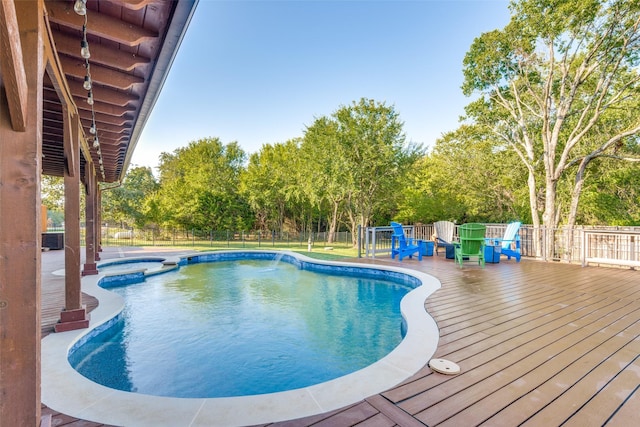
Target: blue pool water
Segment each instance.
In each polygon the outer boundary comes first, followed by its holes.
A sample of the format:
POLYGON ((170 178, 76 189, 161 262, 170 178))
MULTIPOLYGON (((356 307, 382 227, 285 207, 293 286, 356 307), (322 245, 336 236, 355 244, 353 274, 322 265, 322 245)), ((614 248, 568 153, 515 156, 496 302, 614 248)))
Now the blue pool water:
POLYGON ((339 377, 372 364, 393 350, 402 340, 400 299, 414 287, 398 277, 361 274, 351 269, 340 274, 323 274, 298 268, 290 263, 273 260, 237 260, 199 263, 183 266, 180 270, 149 278, 145 282, 111 288, 125 298, 125 309, 114 325, 70 351, 69 362, 84 376, 107 387, 153 395, 196 398, 250 395, 276 392, 308 386, 339 377))

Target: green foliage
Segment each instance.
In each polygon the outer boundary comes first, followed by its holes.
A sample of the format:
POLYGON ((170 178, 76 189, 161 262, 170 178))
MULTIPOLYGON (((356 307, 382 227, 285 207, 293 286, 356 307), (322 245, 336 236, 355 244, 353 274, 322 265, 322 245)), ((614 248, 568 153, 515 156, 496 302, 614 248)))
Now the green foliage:
POLYGON ((578 223, 593 225, 605 225, 636 226, 640 225, 640 168, 636 165, 625 165, 621 167, 617 160, 603 159, 594 166, 584 191, 582 203, 583 207, 578 218, 578 223))
POLYGON ((295 210, 302 197, 298 183, 297 174, 299 158, 298 140, 291 140, 283 144, 264 145, 259 153, 251 155, 247 169, 241 174, 240 185, 240 192, 257 216, 259 229, 264 230, 276 230, 283 231, 286 216, 295 210))
POLYGON ((53 227, 61 227, 64 223, 64 212, 54 210, 50 211, 47 211, 47 223, 53 227))
POLYGON ((41 203, 50 211, 62 211, 64 208, 64 178, 46 175, 43 175, 41 179, 41 203))
MULTIPOLYGON (((47 216, 49 225, 56 227, 60 227, 64 224, 65 218, 64 210, 65 204, 65 197, 64 178, 55 176, 42 175, 41 180, 41 203, 47 210, 47 216)), ((80 216, 84 214, 85 201, 84 197, 84 192, 82 189, 82 184, 80 184, 80 216)))
MULTIPOLYGON (((224 146, 217 138, 200 139, 170 153, 163 153, 160 160, 160 178, 157 182, 148 168, 131 168, 121 187, 103 192, 104 217, 140 226, 154 224, 204 230, 321 231, 339 231, 346 227, 355 237, 357 225, 388 225, 391 218, 406 223, 428 223, 440 220, 463 222, 532 222, 531 195, 527 179, 542 183, 548 178, 543 144, 519 145, 517 140, 530 134, 543 135, 545 125, 533 115, 524 128, 513 124, 512 111, 490 94, 468 104, 467 112, 475 121, 443 136, 427 155, 421 147, 405 143, 403 124, 393 107, 366 98, 339 108, 331 115, 318 118, 305 130, 304 137, 282 143, 266 144, 245 163, 246 156, 235 142, 224 146)), ((640 224, 639 174, 637 163, 621 163, 619 159, 640 154, 637 135, 630 134, 616 140, 605 156, 595 156, 585 175, 584 196, 578 220, 590 224, 640 224)), ((619 104, 625 108, 610 108, 600 114, 607 119, 597 121, 575 146, 566 161, 566 171, 554 180, 558 209, 565 217, 571 210, 572 194, 582 161, 590 156, 603 137, 630 123, 631 111, 637 111, 640 98, 630 98, 619 104)), ((533 102, 535 96, 529 87, 522 93, 505 91, 501 95, 512 102, 517 97, 533 102)), ((569 145, 570 130, 560 129, 557 148, 569 145)), ((500 71, 499 77, 478 74, 476 83, 496 78, 502 82, 510 73, 500 71)), ((544 186, 535 185, 535 199, 545 201, 544 186)), ((580 116, 564 117, 565 122, 577 126, 580 116)), ((582 109, 589 101, 586 97, 573 101, 582 109)), ((530 86, 535 77, 530 73, 525 79, 530 86)), ((485 47, 487 57, 494 57, 496 53, 485 47)))
POLYGON ((159 187, 149 167, 132 167, 128 172, 121 186, 112 189, 108 189, 102 192, 103 220, 109 222, 116 222, 143 227, 149 220, 148 212, 144 208, 147 199, 155 194, 159 187))
POLYGON ((335 230, 345 217, 344 206, 348 198, 349 190, 344 184, 347 180, 348 169, 345 158, 339 152, 337 123, 328 117, 324 116, 315 120, 313 124, 306 129, 300 152, 300 177, 300 181, 310 205, 317 207, 320 216, 328 217, 329 229, 335 230))
MULTIPOLYGON (((594 166, 594 160, 603 157, 631 160, 638 159, 636 139, 640 131, 640 75, 637 67, 640 60, 640 3, 623 0, 602 1, 592 0, 521 0, 511 2, 512 20, 505 28, 483 34, 474 41, 464 60, 464 74, 463 93, 480 96, 466 108, 467 117, 494 134, 496 149, 506 148, 516 154, 526 171, 530 214, 533 224, 539 224, 541 212, 544 225, 554 227, 561 223, 572 225, 578 216, 585 217, 579 210, 579 203, 586 177, 595 177, 587 171, 594 166)), ((609 163, 613 169, 622 164, 609 163)))
POLYGON ((341 165, 343 169, 342 184, 345 188, 347 196, 346 211, 349 218, 349 228, 354 233, 357 225, 368 226, 375 215, 390 211, 390 207, 395 206, 400 197, 402 188, 413 164, 422 155, 422 146, 405 145, 403 125, 393 107, 368 99, 361 99, 358 103, 354 102, 349 106, 343 106, 332 115, 337 127, 336 136, 336 147, 332 152, 341 158, 341 165))
POLYGON ((411 174, 411 186, 407 186, 403 193, 404 199, 396 216, 397 220, 427 223, 443 220, 457 221, 458 223, 471 222, 504 222, 526 218, 526 201, 519 189, 527 175, 511 151, 496 148, 492 135, 483 132, 480 126, 461 126, 457 131, 448 133, 438 140, 432 152, 417 163, 411 174))
POLYGON ((240 177, 245 159, 245 154, 235 141, 224 146, 218 138, 208 138, 189 143, 187 147, 177 149, 172 154, 162 153, 160 161, 160 188, 158 193, 157 204, 164 222, 189 228, 208 229, 241 229, 251 225, 251 215, 249 207, 238 191, 240 177))

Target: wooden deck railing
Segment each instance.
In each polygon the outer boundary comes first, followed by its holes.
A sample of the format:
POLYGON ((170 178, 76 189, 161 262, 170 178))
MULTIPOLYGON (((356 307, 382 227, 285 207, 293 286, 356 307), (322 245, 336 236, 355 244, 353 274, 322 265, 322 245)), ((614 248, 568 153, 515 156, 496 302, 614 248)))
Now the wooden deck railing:
MULTIPOLYGON (((640 227, 627 227, 623 229, 616 227, 577 227, 572 230, 565 228, 552 229, 541 227, 537 230, 531 225, 522 225, 519 231, 522 256, 549 261, 561 261, 580 264, 584 266, 598 264, 635 268, 640 266, 640 227)), ((369 258, 390 254, 391 248, 391 227, 368 227, 363 230, 362 249, 362 256, 369 258)), ((404 226, 408 237, 417 239, 430 240, 433 233, 433 224, 426 225, 412 225, 404 226)), ((491 238, 498 238, 503 236, 507 224, 487 224, 486 237, 491 238)))
POLYGON ((626 231, 607 231, 583 230, 582 262, 583 267, 590 263, 619 265, 633 267, 640 267, 640 232, 626 231))

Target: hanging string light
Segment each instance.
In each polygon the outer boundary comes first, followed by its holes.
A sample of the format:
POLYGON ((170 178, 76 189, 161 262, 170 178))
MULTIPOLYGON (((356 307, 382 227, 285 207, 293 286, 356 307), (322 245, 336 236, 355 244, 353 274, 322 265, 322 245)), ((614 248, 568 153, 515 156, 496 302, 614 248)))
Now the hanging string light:
POLYGON ((89 64, 85 64, 85 66, 87 69, 87 73, 85 76, 83 85, 84 89, 88 91, 92 89, 92 84, 90 75, 89 64))
POLYGON ((86 0, 76 0, 74 4, 74 11, 79 15, 84 17, 84 24, 82 28, 82 36, 80 44, 80 55, 85 61, 86 74, 84 78, 83 87, 88 93, 86 101, 91 107, 91 125, 89 129, 89 133, 94 136, 93 143, 93 147, 96 151, 103 180, 106 180, 101 150, 99 139, 97 133, 92 85, 89 60, 91 56, 87 39, 87 24, 88 20, 87 15, 86 0))
MULTIPOLYGON (((90 58, 90 54, 89 47, 86 37, 86 24, 84 24, 82 30, 81 51, 81 55, 83 59, 88 59, 90 58)), ((85 22, 86 20, 86 14, 85 16, 85 22)))
POLYGON ((81 16, 85 16, 87 11, 86 6, 86 1, 88 0, 76 0, 74 6, 74 10, 77 14, 81 16))

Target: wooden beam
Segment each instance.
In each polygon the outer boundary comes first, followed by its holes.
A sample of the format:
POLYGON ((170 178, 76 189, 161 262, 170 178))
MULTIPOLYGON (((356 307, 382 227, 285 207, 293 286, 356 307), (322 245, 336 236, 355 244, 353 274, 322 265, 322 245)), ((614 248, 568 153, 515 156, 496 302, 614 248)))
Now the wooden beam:
POLYGON ((0 1, 0 72, 5 86, 8 103, 8 108, 11 119, 12 126, 15 131, 24 132, 27 125, 26 121, 27 109, 27 91, 28 93, 26 74, 24 69, 20 37, 15 8, 13 1, 6 1, 0 1))
MULTIPOLYGON (((87 29, 88 33, 100 37, 106 38, 128 46, 136 46, 144 41, 156 38, 160 35, 157 32, 145 29, 118 19, 103 15, 91 10, 88 17, 88 22, 87 29)), ((84 23, 84 17, 77 15, 73 9, 73 1, 67 1, 63 2, 55 1, 47 1, 46 5, 51 22, 78 30, 81 30, 84 23)))
MULTIPOLYGON (((105 87, 94 84, 92 88, 94 99, 108 104, 120 106, 125 106, 131 102, 139 101, 138 95, 123 92, 105 87)), ((74 80, 68 80, 68 84, 70 88, 71 92, 74 96, 85 97, 87 96, 87 92, 80 81, 74 80)))
MULTIPOLYGON (((150 60, 147 58, 120 50, 111 48, 95 43, 88 42, 91 54, 90 62, 93 64, 99 64, 126 71, 131 71, 137 66, 149 64, 150 60)), ((65 54, 71 56, 77 56, 79 52, 79 39, 62 33, 55 34, 56 48, 59 53, 65 54)))
POLYGON ((79 146, 81 129, 78 116, 65 115, 66 119, 65 128, 72 130, 71 134, 65 133, 65 154, 70 153, 72 158, 66 157, 67 169, 64 175, 64 181, 65 203, 64 207, 65 217, 65 305, 60 317, 60 322, 55 325, 55 331, 60 332, 89 327, 89 321, 86 310, 82 305, 81 280, 81 267, 80 226, 80 164, 79 160, 80 156, 79 146), (69 168, 79 172, 74 175, 70 174, 69 168))
MULTIPOLYGON (((73 99, 68 82, 64 75, 58 54, 55 49, 55 45, 47 14, 44 10, 44 20, 46 31, 46 36, 44 39, 44 48, 47 66, 46 66, 47 72, 57 94, 59 102, 67 107, 73 114, 77 114, 77 108, 73 99)), ((81 131, 80 136, 80 151, 84 154, 85 158, 89 158, 89 149, 85 135, 81 131)), ((54 104, 50 102, 44 108, 50 108, 54 104)))
MULTIPOLYGON (((112 143, 123 141, 127 141, 130 137, 130 135, 126 134, 114 133, 105 131, 100 128, 97 133, 98 137, 101 142, 106 141, 108 141, 112 143)), ((114 144, 109 144, 112 145, 114 144)))
POLYGON ((121 0, 124 6, 129 9, 136 10, 140 9, 152 3, 153 3, 154 0, 121 0))
POLYGON ((95 241, 95 221, 96 215, 95 211, 96 207, 95 203, 96 199, 97 184, 96 179, 96 171, 94 163, 88 162, 85 166, 85 184, 86 188, 85 207, 85 263, 82 275, 93 275, 98 274, 95 261, 96 252, 95 241))
MULTIPOLYGON (((133 120, 133 116, 127 115, 120 117, 111 116, 99 113, 95 113, 97 123, 105 123, 118 126, 124 126, 126 122, 130 122, 133 120)), ((84 110, 80 110, 79 112, 80 118, 90 120, 92 119, 91 113, 84 110)), ((126 126, 130 128, 130 125, 126 126)))
MULTIPOLYGON (((46 37, 43 39, 46 62, 46 68, 48 76, 52 84, 57 96, 57 100, 63 105, 70 109, 73 113, 75 109, 70 90, 66 83, 66 79, 60 62, 60 59, 55 49, 55 42, 52 35, 48 20, 45 15, 46 37)), ((46 92, 45 93, 45 99, 47 99, 46 92)))
MULTIPOLYGON (((128 128, 124 128, 120 126, 116 126, 102 123, 100 125, 100 130, 103 131, 115 134, 124 135, 130 136, 131 130, 128 128)), ((84 127, 88 129, 91 125, 91 120, 83 118, 82 123, 84 127)))
MULTIPOLYGON (((123 107, 105 103, 98 101, 94 99, 93 111, 97 112, 118 117, 121 117, 126 114, 135 111, 135 108, 133 106, 129 107, 123 107)), ((74 97, 74 100, 79 110, 84 110, 91 111, 91 106, 86 102, 86 98, 74 97)))
MULTIPOLYGON (((25 72, 27 92, 25 101, 26 109, 25 119, 26 127, 23 132, 16 132, 11 123, 6 94, 0 92, 0 180, 0 420, 0 426, 38 426, 41 420, 41 255, 42 228, 40 214, 41 209, 40 188, 42 162, 42 91, 45 68, 44 63, 43 41, 44 35, 43 0, 31 1, 15 1, 15 14, 22 52, 21 62, 25 72)), ((13 1, 2 0, 4 7, 13 1)), ((3 70, 2 77, 6 85, 5 75, 3 70)), ((0 90, 4 92, 4 83, 0 90)))
MULTIPOLYGON (((95 223, 94 230, 95 236, 94 240, 96 249, 95 250, 95 260, 98 261, 101 259, 100 256, 101 229, 100 222, 101 215, 100 214, 101 207, 100 200, 101 202, 100 192, 100 188, 97 182, 96 184, 95 199, 94 201, 95 205, 95 223)), ((97 172, 101 174, 103 172, 97 172)))
POLYGON ((67 110, 64 115, 64 122, 63 126, 64 130, 63 143, 66 168, 65 176, 67 175, 73 179, 79 172, 79 160, 78 163, 78 167, 76 170, 76 157, 79 156, 79 149, 76 150, 77 144, 74 145, 74 139, 78 139, 79 131, 79 125, 77 116, 72 118, 71 113, 67 110))
POLYGON ((103 158, 106 157, 113 158, 117 158, 119 157, 126 152, 126 149, 120 149, 120 150, 112 152, 106 151, 102 152, 103 158))
MULTIPOLYGON (((129 89, 133 84, 144 83, 144 79, 140 77, 118 71, 98 65, 90 64, 91 81, 97 83, 123 90, 129 89)), ((66 75, 72 76, 83 80, 87 73, 84 61, 77 58, 69 57, 64 55, 60 57, 62 66, 66 75)))

